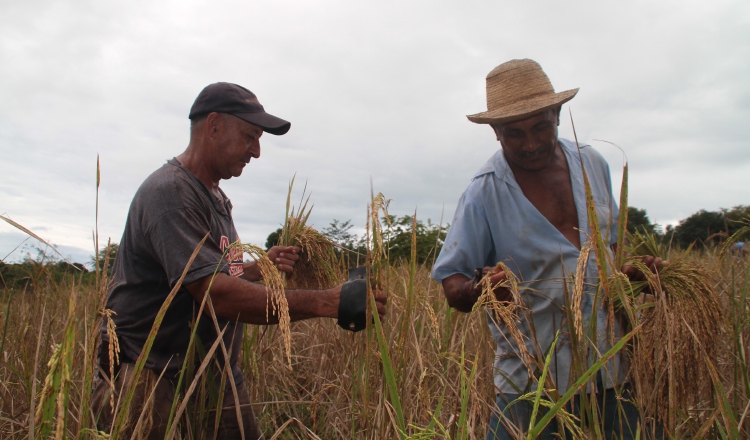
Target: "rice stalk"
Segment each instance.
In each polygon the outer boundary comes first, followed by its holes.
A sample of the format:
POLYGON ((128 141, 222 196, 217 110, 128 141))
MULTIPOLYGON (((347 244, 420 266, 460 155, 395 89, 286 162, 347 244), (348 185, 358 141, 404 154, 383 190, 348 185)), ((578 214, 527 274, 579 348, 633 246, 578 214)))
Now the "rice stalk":
POLYGON ((526 345, 526 338, 521 329, 522 315, 526 315, 528 311, 519 293, 518 278, 503 262, 498 262, 496 268, 483 275, 479 282, 482 291, 472 310, 486 308, 496 326, 500 328, 505 328, 510 334, 518 349, 517 354, 527 368, 529 377, 533 377, 533 370, 536 363, 534 357, 530 354, 526 345), (498 288, 506 288, 511 294, 511 301, 499 301, 493 292, 498 288), (493 285, 490 279, 492 275, 500 271, 505 271, 506 280, 493 285))
POLYGON ((140 354, 135 363, 131 381, 128 388, 120 409, 113 423, 111 435, 112 440, 117 440, 124 431, 129 421, 131 403, 139 384, 141 374, 143 370, 154 341, 167 310, 171 304, 172 300, 179 290, 186 275, 193 262, 209 235, 209 231, 197 245, 189 259, 184 269, 182 274, 171 291, 165 299, 156 316, 154 322, 140 354))
POLYGON ((249 254, 256 262, 260 270, 261 277, 267 290, 266 319, 268 321, 271 315, 278 317, 278 326, 281 332, 288 366, 291 368, 291 337, 289 308, 285 293, 284 282, 281 274, 266 252, 260 247, 252 244, 244 244, 237 242, 230 245, 226 252, 230 252, 230 249, 249 254))
POLYGON ((298 246, 301 250, 298 260, 291 275, 287 276, 287 288, 313 289, 325 289, 333 287, 341 282, 344 276, 335 251, 336 245, 326 236, 310 226, 301 224, 299 218, 292 217, 288 219, 285 227, 294 232, 289 233, 288 241, 280 244, 284 246, 298 246))
POLYGON ((619 353, 636 333, 642 328, 637 327, 625 335, 611 348, 592 364, 592 366, 577 379, 575 383, 571 385, 563 396, 551 406, 549 411, 543 416, 529 432, 528 438, 537 438, 553 417, 555 417, 574 396, 586 385, 606 363, 611 358, 619 353))
MULTIPOLYGON (((549 400, 542 397, 546 392, 544 385, 550 368, 552 359, 555 354, 555 348, 559 340, 560 334, 558 329, 546 357, 541 377, 538 382, 538 386, 536 391, 519 397, 516 402, 511 402, 508 407, 519 401, 529 401, 533 403, 532 412, 529 423, 527 435, 526 439, 531 440, 535 438, 532 434, 532 429, 535 425, 540 406, 550 409, 555 405, 549 400)), ((574 438, 579 438, 583 437, 583 433, 579 425, 580 420, 570 413, 564 408, 559 408, 555 416, 564 430, 570 431, 574 438)))
MULTIPOLYGON (((226 327, 217 333, 217 337, 201 363, 192 382, 186 391, 182 402, 175 412, 174 419, 179 420, 187 405, 197 385, 199 380, 210 363, 213 359, 214 352, 223 341, 223 337, 226 327)), ((176 433, 177 425, 175 422, 169 429, 166 436, 166 440, 171 440, 176 433)), ((242 423, 238 424, 240 430, 244 429, 242 423)), ((235 403, 235 407, 239 412, 239 407, 235 403)), ((204 298, 208 298, 207 294, 204 298)))
MULTIPOLYGON (((541 377, 538 384, 537 389, 533 394, 533 404, 529 427, 530 428, 534 425, 537 417, 546 379, 550 366, 552 357, 555 353, 555 348, 559 338, 559 329, 556 333, 546 357, 541 377)), ((533 440, 528 435, 526 440, 533 440)))
POLYGON ((117 314, 110 309, 101 309, 100 314, 106 322, 106 332, 109 340, 108 345, 109 375, 111 391, 110 400, 110 406, 114 412, 115 405, 114 401, 115 395, 115 365, 120 364, 119 355, 120 351, 118 338, 116 334, 116 326, 111 316, 117 314))
POLYGON ((290 205, 291 195, 294 182, 294 176, 290 182, 287 198, 285 221, 279 240, 279 246, 298 246, 301 251, 297 262, 291 275, 285 276, 287 288, 320 289, 332 288, 344 279, 344 274, 335 251, 336 245, 326 236, 307 224, 313 206, 308 207, 309 195, 306 197, 306 184, 303 190, 298 209, 290 205))
POLYGON ((704 353, 706 364, 712 383, 716 390, 716 396, 719 402, 718 411, 721 415, 728 433, 731 433, 731 438, 739 438, 739 426, 735 415, 723 386, 721 378, 713 363, 710 359, 710 355, 706 352, 705 347, 699 339, 693 328, 688 325, 688 329, 695 340, 698 347, 704 353))
POLYGON ((743 226, 734 233, 724 242, 720 248, 720 255, 726 255, 729 251, 731 246, 741 240, 746 235, 750 234, 750 216, 742 219, 740 222, 743 226))
POLYGON ((577 264, 575 276, 573 284, 573 291, 571 299, 571 305, 570 309, 573 315, 572 324, 573 322, 573 340, 577 346, 581 347, 584 342, 584 335, 583 314, 581 305, 585 288, 586 271, 590 254, 592 250, 592 245, 591 241, 587 241, 582 245, 577 264))
POLYGON ((665 422, 668 430, 674 430, 677 424, 677 409, 693 408, 711 401, 717 394, 716 381, 704 380, 716 374, 713 365, 720 363, 720 342, 728 332, 726 320, 714 284, 716 274, 701 263, 686 258, 687 252, 670 260, 670 264, 654 275, 640 260, 640 252, 652 252, 655 243, 651 238, 636 235, 630 264, 644 274, 647 281, 630 283, 629 296, 638 296, 644 293, 654 293, 653 306, 642 310, 639 319, 644 328, 633 346, 633 372, 641 399, 647 414, 653 414, 665 422))
MULTIPOLYGON (((39 363, 39 355, 42 339, 42 331, 44 327, 42 324, 43 323, 46 310, 46 306, 42 308, 42 309, 36 347, 35 351, 32 375, 32 382, 30 396, 29 414, 36 414, 36 385, 37 387, 36 375, 39 363)), ((30 439, 34 438, 35 428, 35 417, 28 417, 29 422, 28 437, 30 439)), ((0 350, 0 354, 4 352, 0 350)))
POLYGON ((471 363, 471 371, 467 376, 465 365, 466 361, 465 342, 465 334, 462 343, 459 368, 460 374, 460 411, 457 424, 459 429, 456 438, 461 439, 465 439, 469 437, 469 431, 467 431, 468 417, 468 412, 471 388, 477 373, 479 352, 475 353, 474 359, 471 363))
POLYGON ((380 221, 380 213, 387 219, 387 208, 390 201, 384 197, 381 192, 376 195, 372 194, 371 202, 368 210, 367 229, 368 233, 366 258, 368 270, 367 279, 367 292, 369 299, 369 312, 373 318, 374 328, 386 385, 388 390, 388 401, 393 408, 394 426, 399 437, 405 440, 406 436, 406 424, 393 365, 386 336, 378 314, 375 299, 372 291, 382 287, 387 275, 387 245, 384 241, 383 226, 380 221))
POLYGON ((59 440, 64 438, 72 377, 71 373, 74 351, 77 344, 75 339, 76 325, 75 313, 76 307, 76 294, 71 294, 69 301, 69 311, 63 341, 56 346, 53 354, 48 363, 49 371, 46 378, 39 398, 40 404, 37 410, 35 424, 37 428, 36 437, 46 438, 51 435, 54 426, 54 439, 59 440))

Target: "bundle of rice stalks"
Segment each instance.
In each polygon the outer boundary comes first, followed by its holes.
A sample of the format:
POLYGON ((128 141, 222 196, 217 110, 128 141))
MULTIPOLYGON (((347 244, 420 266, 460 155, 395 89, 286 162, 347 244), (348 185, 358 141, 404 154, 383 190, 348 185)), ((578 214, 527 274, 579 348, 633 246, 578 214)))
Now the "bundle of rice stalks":
POLYGON ((266 287, 268 292, 266 308, 266 318, 268 321, 269 316, 276 316, 278 320, 278 325, 281 332, 288 364, 291 370, 291 337, 289 307, 285 294, 282 275, 263 249, 255 245, 236 242, 231 245, 226 252, 238 251, 249 254, 257 263, 260 270, 262 280, 266 287))
POLYGON ((519 292, 518 279, 512 271, 502 262, 498 262, 494 269, 484 274, 478 282, 481 287, 482 292, 473 308, 486 307, 493 322, 499 328, 506 328, 510 334, 517 347, 518 352, 516 354, 522 361, 528 370, 529 376, 533 376, 533 370, 544 364, 534 357, 529 352, 526 345, 526 339, 520 327, 523 327, 522 320, 531 318, 527 314, 528 310, 524 305, 519 292), (510 292, 511 298, 507 301, 499 301, 495 295, 494 290, 499 287, 504 287, 510 292), (506 281, 493 285, 490 279, 493 274, 504 271, 506 275, 506 281))
POLYGON ((670 264, 654 274, 640 262, 639 255, 654 255, 661 250, 652 236, 636 234, 633 238, 633 250, 628 262, 646 275, 647 281, 630 283, 628 295, 632 298, 646 293, 645 298, 653 301, 644 303, 636 315, 638 320, 643 326, 633 344, 632 375, 639 397, 647 414, 655 416, 664 422, 669 432, 674 432, 677 421, 677 410, 694 409, 713 400, 717 387, 721 387, 716 368, 719 358, 722 337, 726 334, 726 323, 713 282, 715 274, 699 263, 686 258, 688 251, 671 260, 670 264))
POLYGON ((295 217, 287 218, 287 222, 282 232, 283 237, 286 231, 289 239, 281 245, 299 246, 301 250, 300 258, 295 265, 293 273, 286 278, 288 288, 323 289, 330 288, 342 282, 345 277, 338 257, 335 251, 336 246, 328 237, 311 227, 300 223, 300 219, 295 217))
POLYGON ((301 250, 300 257, 295 265, 293 273, 285 279, 288 288, 322 289, 333 287, 345 279, 345 271, 335 251, 336 245, 328 237, 306 224, 312 209, 312 205, 308 210, 309 195, 305 198, 306 186, 303 192, 299 209, 295 211, 295 207, 290 207, 291 194, 294 182, 294 177, 290 183, 287 199, 285 224, 280 235, 279 246, 298 246, 301 250))

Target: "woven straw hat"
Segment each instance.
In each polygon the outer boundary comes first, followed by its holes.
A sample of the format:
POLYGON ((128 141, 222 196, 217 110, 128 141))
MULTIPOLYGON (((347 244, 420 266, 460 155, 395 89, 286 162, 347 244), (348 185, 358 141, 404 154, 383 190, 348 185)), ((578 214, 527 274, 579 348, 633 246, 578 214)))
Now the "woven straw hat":
POLYGON ((524 119, 548 109, 556 107, 572 99, 578 93, 579 88, 556 93, 549 79, 538 63, 529 59, 509 61, 498 66, 489 73, 486 78, 487 102, 488 111, 466 116, 471 122, 483 124, 505 123, 524 119))

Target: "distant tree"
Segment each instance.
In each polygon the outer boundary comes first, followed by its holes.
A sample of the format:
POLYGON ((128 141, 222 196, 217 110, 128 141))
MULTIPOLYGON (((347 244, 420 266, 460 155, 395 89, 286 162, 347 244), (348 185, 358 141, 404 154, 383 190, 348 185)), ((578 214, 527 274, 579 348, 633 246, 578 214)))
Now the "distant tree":
POLYGON ((727 224, 724 212, 717 212, 701 210, 680 222, 674 229, 674 241, 682 247, 686 248, 694 242, 696 243, 696 248, 703 248, 709 238, 715 238, 727 233, 727 224))
POLYGON ((325 235, 341 248, 336 248, 335 251, 338 255, 344 254, 345 260, 350 268, 362 264, 366 251, 365 237, 360 237, 350 232, 353 226, 351 220, 341 221, 334 219, 329 226, 324 228, 321 232, 325 235))
POLYGON ((88 282, 90 278, 88 269, 81 263, 69 263, 56 256, 50 256, 48 250, 34 247, 37 251, 37 257, 33 258, 29 251, 20 263, 5 263, 0 260, 0 289, 11 289, 15 288, 34 289, 38 286, 48 283, 59 283, 64 279, 74 275, 79 282, 88 282))
POLYGON ((353 226, 350 219, 341 223, 338 219, 334 219, 327 228, 323 228, 322 232, 335 243, 343 247, 350 249, 354 249, 358 237, 350 232, 353 226))
POLYGON ((268 236, 265 244, 266 250, 270 250, 270 248, 277 245, 279 241, 282 230, 283 229, 279 228, 275 231, 270 233, 268 236))
MULTIPOLYGON (((744 205, 738 205, 729 210, 725 213, 728 229, 730 234, 733 234, 744 226, 750 226, 750 206, 744 205)), ((740 240, 749 239, 747 234, 743 237, 739 237, 740 240)))
POLYGON ((389 258, 391 262, 404 261, 409 261, 411 258, 412 238, 416 235, 416 255, 417 263, 422 264, 433 261, 431 260, 441 248, 447 232, 447 226, 442 228, 434 224, 428 219, 426 224, 420 220, 414 221, 414 216, 405 215, 399 218, 390 215, 388 219, 384 219, 384 223, 390 220, 391 229, 387 231, 384 238, 388 242, 389 248, 389 258))
MULTIPOLYGON (((107 271, 108 275, 111 275, 114 264, 115 258, 119 249, 119 243, 111 243, 108 248, 107 245, 100 250, 98 256, 98 262, 99 270, 103 270, 106 259, 107 260, 107 271), (109 256, 108 261, 107 256, 109 256)), ((92 268, 96 269, 97 263, 97 258, 94 256, 92 256, 90 262, 92 268)))
POLYGON ((627 218, 627 229, 631 234, 637 232, 646 232, 652 234, 656 232, 656 225, 652 224, 645 209, 640 209, 633 207, 628 207, 627 218))
MULTIPOLYGON (((412 229, 414 225, 414 216, 407 215, 402 217, 390 216, 382 219, 384 231, 384 240, 388 246, 389 258, 391 262, 409 261, 411 257, 412 235, 412 229)), ((350 266, 355 266, 358 260, 360 265, 366 252, 366 236, 359 237, 349 231, 353 228, 350 220, 342 222, 334 219, 329 226, 323 229, 323 233, 336 243, 347 249, 347 256, 350 266)), ((441 228, 433 223, 428 219, 426 223, 420 220, 416 221, 416 255, 417 263, 422 264, 431 262, 436 252, 440 250, 447 231, 447 225, 441 228)))

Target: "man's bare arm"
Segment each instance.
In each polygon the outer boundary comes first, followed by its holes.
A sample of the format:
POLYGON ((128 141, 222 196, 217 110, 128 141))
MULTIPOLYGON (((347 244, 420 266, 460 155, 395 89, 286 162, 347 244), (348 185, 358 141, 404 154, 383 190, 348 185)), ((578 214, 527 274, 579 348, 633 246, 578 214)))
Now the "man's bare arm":
MULTIPOLYGON (((462 274, 454 274, 442 280, 443 289, 449 306, 453 307, 462 312, 467 313, 471 311, 482 292, 482 284, 475 284, 475 279, 471 279, 462 274)), ((497 271, 496 268, 486 267, 482 271, 483 276, 491 271, 490 281, 492 285, 496 285, 506 280, 506 276, 504 271, 497 271)), ((508 288, 497 286, 494 291, 496 298, 500 301, 509 301, 513 298, 508 288)))
MULTIPOLYGON (((210 298, 217 316, 222 318, 260 325, 278 324, 278 316, 269 313, 266 319, 267 308, 270 304, 266 287, 241 278, 229 276, 220 272, 211 283, 211 275, 185 286, 197 302, 201 302, 210 283, 210 298)), ((341 285, 331 289, 323 290, 306 290, 302 289, 285 291, 291 321, 296 321, 318 317, 337 318, 341 285)), ((378 312, 382 318, 385 314, 386 293, 378 291, 374 291, 378 312)))

